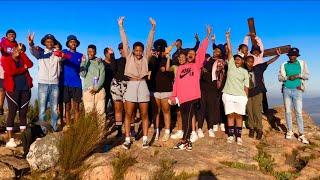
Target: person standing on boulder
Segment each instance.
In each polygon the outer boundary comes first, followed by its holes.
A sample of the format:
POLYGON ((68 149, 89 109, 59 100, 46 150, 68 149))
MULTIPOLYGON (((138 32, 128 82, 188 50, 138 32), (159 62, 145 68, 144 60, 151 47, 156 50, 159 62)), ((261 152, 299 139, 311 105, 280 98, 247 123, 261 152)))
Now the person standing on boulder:
POLYGON ((57 123, 58 119, 57 106, 58 105, 59 89, 58 85, 59 83, 59 77, 61 69, 60 64, 61 59, 62 61, 63 52, 55 50, 55 46, 58 42, 52 34, 46 34, 41 40, 41 44, 46 47, 43 49, 34 45, 34 33, 28 35, 28 42, 30 47, 30 51, 33 56, 38 60, 39 67, 38 80, 38 90, 39 112, 39 122, 45 134, 47 130, 45 126, 41 125, 45 119, 47 107, 50 101, 51 124, 53 131, 57 131, 58 129, 57 123))
POLYGON ((82 99, 82 86, 80 77, 79 72, 80 74, 80 66, 82 59, 85 59, 85 56, 83 54, 76 51, 78 46, 80 45, 80 41, 77 38, 77 37, 73 35, 69 35, 67 38, 66 45, 69 49, 70 50, 63 50, 63 53, 67 55, 68 56, 65 61, 64 60, 62 64, 63 68, 63 99, 66 107, 66 123, 67 127, 71 125, 71 109, 73 109, 74 113, 74 121, 72 122, 77 122, 79 118, 80 110, 80 103, 82 99), (72 99, 72 104, 71 102, 72 99))
POLYGON ((234 134, 238 145, 242 145, 242 141, 241 137, 242 131, 243 118, 242 116, 246 114, 246 105, 248 100, 247 96, 248 94, 249 82, 249 78, 248 71, 242 67, 244 63, 243 57, 238 54, 233 56, 231 44, 230 39, 230 30, 226 32, 227 48, 227 63, 228 67, 226 83, 222 91, 223 92, 222 99, 224 104, 225 114, 227 115, 228 123, 228 135, 227 142, 230 143, 234 142, 234 134))
POLYGON ((292 106, 294 106, 298 127, 299 135, 298 140, 305 144, 310 144, 304 134, 304 126, 302 112, 302 94, 305 90, 306 82, 309 78, 309 73, 307 65, 305 61, 298 59, 299 55, 300 56, 298 48, 291 48, 288 53, 289 61, 283 63, 280 67, 279 74, 278 78, 281 83, 282 81, 282 89, 283 97, 285 108, 285 116, 287 124, 287 128, 286 139, 292 139, 293 135, 294 135, 292 125, 292 117, 291 112, 292 106))
POLYGON ((32 67, 33 65, 32 61, 29 59, 25 53, 25 48, 23 44, 18 44, 18 46, 13 49, 11 57, 6 59, 2 59, 2 64, 4 71, 4 79, 3 83, 8 105, 9 112, 7 118, 7 128, 9 141, 6 143, 6 147, 16 147, 17 145, 12 137, 13 133, 14 121, 17 111, 19 111, 20 129, 21 132, 26 129, 27 122, 26 115, 27 117, 28 108, 31 96, 31 89, 33 86, 31 77, 29 73, 28 69, 32 67))
POLYGON ((125 118, 125 130, 126 136, 125 141, 123 144, 123 148, 130 149, 131 144, 130 137, 130 123, 137 103, 139 106, 140 113, 142 120, 143 133, 142 144, 142 148, 149 148, 149 143, 147 138, 148 132, 148 125, 149 121, 148 116, 148 103, 150 100, 150 93, 147 86, 146 79, 148 76, 148 61, 152 54, 152 47, 156 25, 155 19, 149 18, 152 28, 148 37, 146 50, 144 52, 144 47, 143 43, 139 42, 135 42, 133 45, 133 49, 132 51, 129 49, 127 37, 123 25, 124 17, 120 17, 118 20, 119 30, 120 28, 120 34, 123 45, 124 55, 126 59, 126 62, 124 74, 125 76, 129 77, 126 92, 124 93, 124 97, 126 109, 125 118))
POLYGON ((192 144, 190 140, 191 133, 192 129, 192 120, 194 116, 197 106, 199 100, 201 96, 200 87, 200 79, 201 69, 205 60, 205 56, 206 52, 209 42, 209 37, 211 33, 212 29, 210 26, 207 26, 207 33, 206 37, 203 41, 198 50, 197 53, 193 50, 189 50, 187 56, 189 63, 187 61, 182 51, 178 58, 180 64, 178 68, 173 87, 173 94, 169 100, 169 104, 174 105, 178 104, 180 107, 182 117, 183 131, 184 132, 182 140, 179 141, 174 148, 182 150, 192 151, 192 144))
POLYGON ((100 116, 105 117, 105 94, 106 96, 105 90, 103 87, 104 82, 105 78, 105 69, 104 64, 101 58, 97 58, 96 55, 96 46, 94 45, 89 45, 87 50, 88 60, 84 59, 81 63, 80 71, 80 75, 84 78, 83 91, 83 101, 86 114, 87 113, 89 113, 93 111, 96 111, 100 116))
POLYGON ((262 113, 261 111, 262 107, 263 93, 267 92, 267 91, 263 82, 263 75, 269 64, 273 63, 274 62, 279 58, 281 53, 279 48, 278 50, 277 48, 277 56, 274 57, 268 61, 258 64, 254 66, 255 57, 254 59, 254 57, 250 55, 245 58, 246 67, 248 71, 249 75, 249 88, 248 95, 247 110, 248 120, 249 136, 250 138, 254 138, 254 134, 256 133, 256 139, 260 140, 261 139, 263 134, 262 117, 262 113))
MULTIPOLYGON (((16 37, 16 33, 14 30, 10 29, 6 32, 6 37, 3 37, 0 42, 1 59, 0 58, 1 61, 5 61, 5 59, 10 59, 14 48, 17 47, 16 37)), ((3 88, 4 72, 4 71, 2 66, 0 62, 0 115, 3 115, 4 111, 3 107, 5 98, 5 92, 3 88)))

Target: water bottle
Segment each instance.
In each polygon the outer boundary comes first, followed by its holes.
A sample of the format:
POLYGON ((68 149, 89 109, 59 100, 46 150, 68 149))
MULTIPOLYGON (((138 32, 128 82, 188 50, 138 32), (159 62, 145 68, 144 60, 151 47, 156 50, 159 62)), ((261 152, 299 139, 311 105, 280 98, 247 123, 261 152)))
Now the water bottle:
POLYGON ((96 76, 93 78, 93 87, 96 91, 97 87, 99 78, 96 76))

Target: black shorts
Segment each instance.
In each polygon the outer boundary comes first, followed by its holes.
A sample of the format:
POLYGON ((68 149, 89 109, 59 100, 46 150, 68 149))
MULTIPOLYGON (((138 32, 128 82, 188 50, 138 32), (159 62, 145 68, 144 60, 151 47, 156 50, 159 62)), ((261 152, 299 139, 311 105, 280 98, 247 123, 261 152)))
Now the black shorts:
POLYGON ((3 88, 3 79, 0 79, 0 91, 1 91, 5 90, 3 88))
POLYGON ((74 102, 76 102, 80 103, 82 99, 82 90, 81 88, 73 87, 64 86, 63 91, 63 99, 64 103, 69 103, 72 98, 74 102))

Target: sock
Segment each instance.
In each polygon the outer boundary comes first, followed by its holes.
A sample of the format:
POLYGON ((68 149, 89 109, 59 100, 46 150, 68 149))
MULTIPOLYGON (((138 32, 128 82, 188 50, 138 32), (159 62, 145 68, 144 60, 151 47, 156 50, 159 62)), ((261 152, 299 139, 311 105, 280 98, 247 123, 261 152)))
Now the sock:
POLYGON ((196 134, 196 132, 194 131, 192 131, 192 134, 196 134))
POLYGON ((235 133, 236 137, 240 137, 241 138, 242 131, 242 127, 235 127, 236 132, 235 133))
POLYGON ((143 136, 142 141, 145 142, 147 141, 147 136, 143 136))
POLYGON ((159 128, 156 128, 156 133, 160 134, 159 133, 159 128))
POLYGON ((234 135, 235 131, 234 133, 234 126, 228 126, 228 135, 229 137, 234 135))
POLYGON ((170 129, 165 129, 165 133, 168 134, 170 134, 170 129))
POLYGON ((117 131, 121 131, 122 129, 122 122, 117 122, 116 121, 115 126, 117 130, 117 131))
POLYGON ((180 133, 183 133, 183 130, 179 130, 176 132, 180 133))
POLYGON ((130 143, 131 143, 130 138, 131 137, 126 137, 125 140, 125 142, 130 143))

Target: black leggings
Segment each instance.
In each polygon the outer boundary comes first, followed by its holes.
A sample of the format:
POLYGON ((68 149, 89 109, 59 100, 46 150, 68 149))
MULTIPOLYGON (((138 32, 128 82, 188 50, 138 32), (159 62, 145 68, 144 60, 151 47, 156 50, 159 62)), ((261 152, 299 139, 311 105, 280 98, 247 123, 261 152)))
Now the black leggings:
POLYGON ((12 92, 6 92, 6 97, 8 105, 9 113, 7 119, 7 130, 13 130, 14 125, 14 121, 16 114, 17 110, 19 110, 20 129, 26 129, 27 120, 26 118, 28 110, 28 108, 31 96, 31 91, 29 90, 16 90, 12 92))
POLYGON ((213 125, 217 125, 217 124, 221 123, 221 107, 222 97, 222 93, 211 89, 206 88, 202 88, 201 91, 201 98, 200 113, 197 113, 198 127, 198 128, 202 129, 204 123, 204 119, 206 119, 208 128, 208 130, 213 128, 213 125))
POLYGON ((197 108, 197 103, 198 99, 190 101, 181 104, 180 110, 181 112, 182 120, 183 132, 184 132, 183 136, 183 140, 188 140, 190 139, 190 135, 192 131, 192 117, 194 116, 196 108, 197 108))

